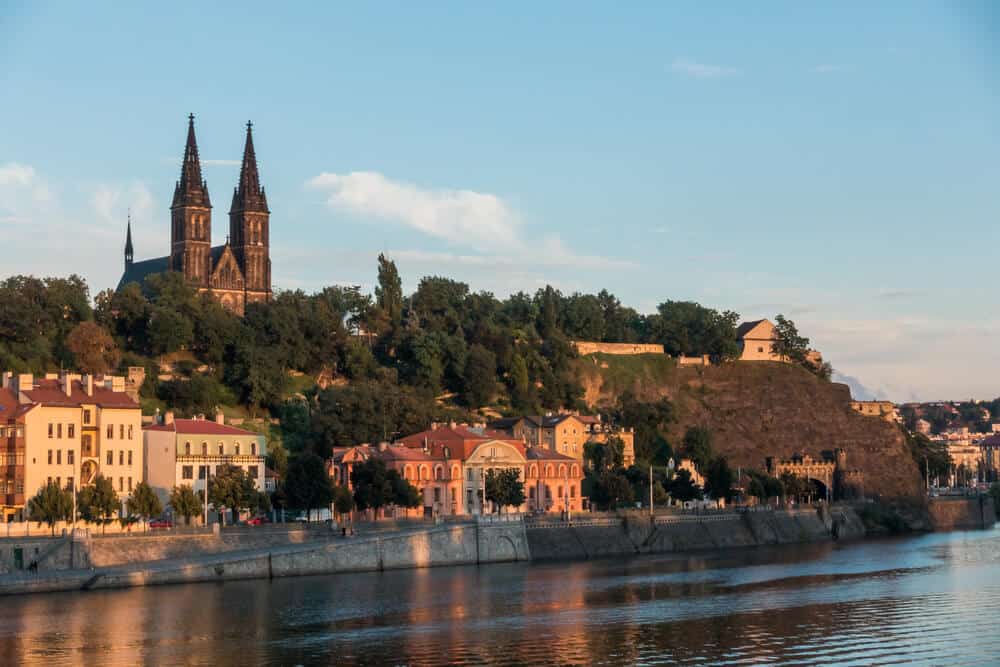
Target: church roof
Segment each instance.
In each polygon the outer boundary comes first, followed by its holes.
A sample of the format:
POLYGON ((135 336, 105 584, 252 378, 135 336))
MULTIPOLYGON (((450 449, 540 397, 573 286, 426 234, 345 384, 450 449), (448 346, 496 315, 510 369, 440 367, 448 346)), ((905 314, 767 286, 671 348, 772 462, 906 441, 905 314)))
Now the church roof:
POLYGON ((168 270, 168 257, 164 256, 131 263, 127 265, 117 286, 115 291, 119 291, 126 285, 133 282, 142 285, 147 276, 157 273, 161 273, 168 270))
POLYGON ((263 187, 261 187, 252 136, 252 123, 248 121, 245 144, 238 186, 234 190, 231 211, 241 211, 268 212, 266 197, 263 187))

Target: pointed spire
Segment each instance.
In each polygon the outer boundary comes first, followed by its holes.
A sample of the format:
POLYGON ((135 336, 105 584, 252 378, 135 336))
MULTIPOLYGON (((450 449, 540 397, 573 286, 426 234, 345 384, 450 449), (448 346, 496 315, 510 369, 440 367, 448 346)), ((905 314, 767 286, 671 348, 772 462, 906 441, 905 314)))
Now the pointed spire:
POLYGON ((126 267, 130 266, 133 262, 134 253, 133 250, 133 245, 131 232, 130 215, 130 210, 129 208, 127 220, 127 232, 124 252, 125 256, 125 263, 126 267))
POLYGON ((210 206, 207 188, 202 176, 199 156, 194 127, 194 115, 189 113, 189 123, 180 180, 176 183, 173 206, 195 205, 210 206))
POLYGON ((241 167, 239 183, 234 192, 232 210, 268 212, 266 197, 260 183, 252 136, 252 122, 248 120, 247 125, 244 153, 241 167))

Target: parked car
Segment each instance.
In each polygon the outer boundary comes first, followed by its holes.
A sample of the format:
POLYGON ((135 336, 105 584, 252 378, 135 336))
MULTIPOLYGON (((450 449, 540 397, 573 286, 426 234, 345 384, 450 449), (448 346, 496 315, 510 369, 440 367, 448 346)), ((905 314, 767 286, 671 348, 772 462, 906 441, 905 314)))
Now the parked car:
POLYGON ((168 519, 157 519, 150 521, 148 525, 150 529, 168 529, 173 527, 172 521, 168 519))
POLYGON ((247 520, 246 523, 247 525, 256 526, 268 523, 270 523, 270 519, 264 515, 258 515, 247 520))

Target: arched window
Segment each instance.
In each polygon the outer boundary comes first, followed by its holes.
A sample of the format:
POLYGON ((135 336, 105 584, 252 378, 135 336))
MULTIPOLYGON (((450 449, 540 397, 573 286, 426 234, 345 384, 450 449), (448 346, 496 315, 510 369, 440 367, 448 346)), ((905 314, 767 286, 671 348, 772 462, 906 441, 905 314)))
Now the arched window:
POLYGON ((204 442, 203 442, 201 446, 201 452, 203 456, 207 456, 208 450, 208 444, 204 442))
POLYGON ((553 477, 554 470, 553 466, 550 464, 546 466, 545 473, 546 477, 550 477, 549 478, 553 477))
POLYGON ((427 467, 422 465, 419 469, 419 475, 420 480, 425 480, 429 479, 429 472, 427 467))
POLYGON ((559 467, 559 477, 561 478, 565 478, 567 469, 566 470, 566 465, 562 464, 559 467))
POLYGON ((218 453, 220 456, 224 454, 224 446, 222 442, 218 442, 218 453))
POLYGON ((458 466, 453 466, 452 469, 452 473, 451 478, 455 480, 459 480, 461 476, 460 474, 460 470, 458 466))
POLYGON ((439 481, 443 480, 443 467, 439 465, 435 467, 435 480, 439 481))
POLYGON ((256 456, 257 452, 257 444, 255 443, 251 443, 250 448, 251 446, 251 455, 252 455, 256 456))
POLYGON ((532 487, 529 487, 529 498, 531 502, 534 502, 535 498, 535 489, 532 485, 532 487))
POLYGON ((571 468, 571 475, 574 479, 575 478, 579 476, 579 469, 577 465, 573 464, 571 468))
POLYGON ((412 469, 410 465, 404 465, 404 472, 403 477, 408 480, 413 479, 412 469))
POLYGON ((557 486, 557 496, 560 500, 563 496, 563 488, 561 485, 557 486))
POLYGON ((185 455, 190 455, 191 453, 191 443, 186 441, 185 446, 185 455))
POLYGON ((240 444, 241 443, 237 442, 235 444, 235 455, 239 456, 240 454, 240 444))
POLYGON ((551 500, 552 497, 551 488, 549 485, 545 485, 545 493, 546 499, 551 500))
POLYGON ((571 485, 569 488, 570 494, 569 492, 570 498, 575 498, 576 496, 576 487, 571 485))

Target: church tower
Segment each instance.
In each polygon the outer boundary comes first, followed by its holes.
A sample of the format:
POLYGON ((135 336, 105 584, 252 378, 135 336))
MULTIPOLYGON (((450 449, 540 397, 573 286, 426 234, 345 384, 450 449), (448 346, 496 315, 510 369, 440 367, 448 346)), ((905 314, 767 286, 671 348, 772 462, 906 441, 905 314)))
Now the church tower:
POLYGON ((271 269, 269 255, 269 212, 264 189, 260 183, 252 136, 252 123, 248 122, 239 182, 234 191, 230 214, 230 242, 245 280, 246 302, 269 301, 271 296, 271 269))
POLYGON ((128 216, 126 242, 124 250, 125 268, 126 274, 133 263, 134 257, 134 252, 131 233, 130 216, 130 211, 128 216))
POLYGON ((201 287, 208 287, 211 270, 211 206, 207 186, 202 176, 194 128, 194 117, 192 113, 189 117, 189 124, 180 180, 176 184, 171 209, 172 224, 171 229, 171 249, 169 259, 169 270, 182 272, 186 279, 201 287))

